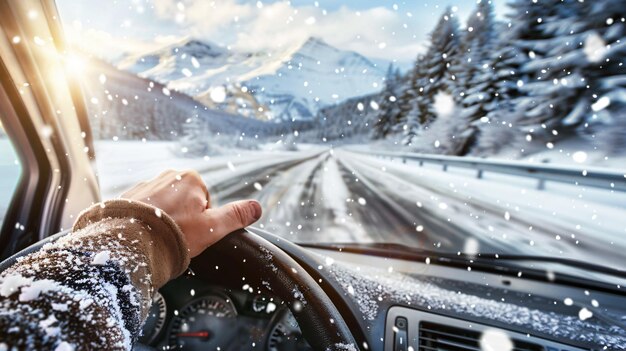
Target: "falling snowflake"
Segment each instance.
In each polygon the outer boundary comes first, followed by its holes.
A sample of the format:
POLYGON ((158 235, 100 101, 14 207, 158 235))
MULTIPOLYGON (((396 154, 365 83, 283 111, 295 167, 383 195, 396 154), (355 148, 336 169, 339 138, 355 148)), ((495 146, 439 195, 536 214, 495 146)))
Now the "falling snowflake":
POLYGON ((594 32, 586 37, 584 44, 583 51, 590 62, 599 62, 604 58, 607 51, 606 44, 601 36, 594 32))

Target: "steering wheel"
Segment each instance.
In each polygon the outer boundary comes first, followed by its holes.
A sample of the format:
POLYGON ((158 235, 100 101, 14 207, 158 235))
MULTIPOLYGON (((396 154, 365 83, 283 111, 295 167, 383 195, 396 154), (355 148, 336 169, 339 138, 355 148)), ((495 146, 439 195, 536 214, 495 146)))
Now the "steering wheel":
MULTIPOLYGON (((196 275, 211 281, 221 279, 230 284, 247 284, 256 291, 265 291, 279 298, 287 304, 299 324, 302 334, 314 350, 357 350, 358 347, 345 321, 328 296, 303 267, 278 247, 260 236, 244 229, 230 234, 192 260, 190 266, 196 275), (228 274, 215 275, 215 267, 228 270, 228 274)), ((47 243, 55 241, 68 234, 68 230, 44 239, 13 255, 0 263, 0 273, 15 263, 17 259, 38 250, 47 243)), ((141 345, 135 345, 135 349, 151 349, 141 345)))

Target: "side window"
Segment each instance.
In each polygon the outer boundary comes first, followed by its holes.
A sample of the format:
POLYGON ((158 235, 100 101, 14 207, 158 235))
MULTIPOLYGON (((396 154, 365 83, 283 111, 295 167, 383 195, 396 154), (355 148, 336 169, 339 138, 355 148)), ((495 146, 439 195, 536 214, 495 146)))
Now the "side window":
POLYGON ((22 168, 17 155, 15 148, 5 131, 1 120, 0 123, 0 226, 2 225, 6 213, 14 193, 18 184, 19 179, 21 175, 22 168))

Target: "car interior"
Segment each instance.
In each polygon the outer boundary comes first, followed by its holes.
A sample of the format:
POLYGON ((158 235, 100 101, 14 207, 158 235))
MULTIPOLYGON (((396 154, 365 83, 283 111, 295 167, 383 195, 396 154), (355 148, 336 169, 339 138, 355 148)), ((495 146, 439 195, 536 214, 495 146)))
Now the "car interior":
MULTIPOLYGON (((155 296, 136 350, 466 350, 575 351, 575 350, 626 350, 626 256, 618 251, 626 235, 622 226, 615 246, 605 251, 601 248, 587 256, 520 254, 505 247, 482 245, 479 252, 463 251, 463 222, 432 224, 430 231, 456 231, 449 241, 462 243, 452 250, 439 250, 435 240, 359 240, 337 234, 336 241, 288 234, 302 221, 296 218, 278 228, 278 219, 231 234, 192 260, 187 272, 166 284, 155 296), (604 251, 609 265, 601 259, 604 251)), ((85 63, 73 59, 66 28, 73 25, 63 19, 63 8, 71 7, 73 1, 38 0, 4 1, 0 3, 0 272, 8 268, 17 259, 67 234, 79 211, 120 192, 144 176, 155 176, 141 165, 120 168, 108 179, 99 172, 110 159, 113 165, 116 156, 99 153, 98 145, 106 127, 95 125, 94 106, 102 107, 109 91, 97 101, 86 82, 105 75, 71 69, 85 63)), ((313 162, 332 171, 342 152, 355 154, 354 159, 370 157, 384 163, 393 157, 394 166, 413 162, 394 155, 356 155, 357 151, 304 150, 297 160, 281 154, 281 164, 269 164, 277 159, 263 158, 267 168, 246 168, 254 159, 223 163, 224 180, 217 184, 217 174, 206 181, 221 203, 246 195, 246 189, 270 192, 272 178, 287 174, 285 170, 313 162)), ((183 93, 169 89, 147 75, 133 76, 128 85, 129 97, 134 95, 138 84, 167 98, 192 104, 183 93)), ((365 206, 373 218, 395 207, 381 200, 380 209, 366 195, 340 206, 365 206)), ((364 189, 380 186, 365 167, 344 173, 347 178, 356 178, 364 189)), ((112 68, 101 60, 91 64, 100 72, 106 72, 106 84, 124 85, 112 68)), ((395 213, 422 211, 421 202, 399 205, 395 213)), ((614 189, 616 214, 626 209, 622 190, 614 189)), ((182 163, 155 162, 161 168, 179 167, 182 163)), ((381 221, 391 229, 396 217, 387 217, 381 221)), ((409 230, 416 237, 422 231, 409 222, 409 230)), ((142 134, 127 133, 139 146, 142 134)), ((252 2, 250 8, 267 8, 271 5, 252 2)), ((151 151, 132 151, 145 158, 151 157, 151 151)), ((297 182, 274 192, 293 191, 297 182)), ((323 193, 342 192, 331 184, 323 193)), ((245 126, 265 128, 261 122, 251 122, 245 126)), ((614 186, 623 187, 626 174, 614 186)), ((145 1, 125 2, 137 6, 145 1)), ((210 164, 201 173, 212 172, 210 164)), ((99 12, 110 5, 98 5, 99 12)), ((401 178, 410 182, 410 173, 401 178)), ((311 217, 323 216, 322 210, 311 217)))

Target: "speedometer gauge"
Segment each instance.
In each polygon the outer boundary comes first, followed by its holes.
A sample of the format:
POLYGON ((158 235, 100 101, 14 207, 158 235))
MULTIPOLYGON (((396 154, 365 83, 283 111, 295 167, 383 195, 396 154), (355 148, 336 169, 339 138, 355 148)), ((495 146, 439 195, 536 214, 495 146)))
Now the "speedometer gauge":
POLYGON ((149 309, 147 318, 142 329, 142 334, 140 338, 140 342, 144 344, 151 344, 161 331, 164 324, 167 312, 166 304, 164 299, 162 295, 158 292, 156 292, 153 298, 151 307, 149 309))
POLYGON ((178 350, 209 350, 226 349, 237 331, 236 324, 236 311, 232 303, 228 300, 220 296, 214 295, 199 298, 193 301, 187 305, 173 318, 170 330, 168 342, 171 348, 178 350))
POLYGON ((297 322, 292 313, 286 308, 284 308, 272 329, 268 337, 268 351, 289 351, 293 350, 304 351, 308 351, 313 350, 303 337, 297 322))

